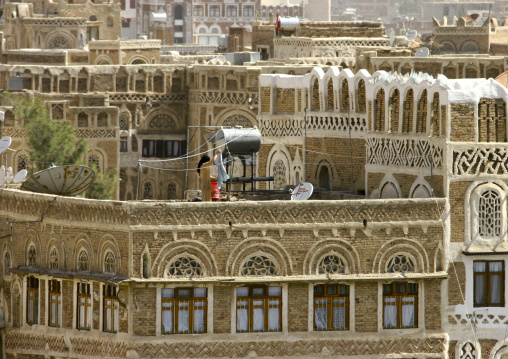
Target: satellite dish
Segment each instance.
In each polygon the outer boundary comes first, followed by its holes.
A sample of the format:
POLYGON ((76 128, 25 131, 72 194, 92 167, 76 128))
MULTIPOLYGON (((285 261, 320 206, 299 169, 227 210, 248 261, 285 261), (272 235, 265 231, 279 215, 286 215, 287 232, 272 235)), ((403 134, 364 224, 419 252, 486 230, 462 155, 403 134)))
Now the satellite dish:
POLYGON ((5 168, 6 167, 2 166, 0 168, 0 186, 2 186, 5 182, 5 168))
POLYGON ((405 40, 407 41, 411 41, 416 38, 418 34, 417 30, 408 30, 405 36, 405 40))
POLYGON ((426 47, 422 47, 417 50, 415 54, 415 57, 428 57, 430 53, 429 49, 426 47))
POLYGON ((13 183, 18 183, 22 181, 26 176, 28 172, 26 169, 23 169, 19 171, 18 172, 14 177, 13 181, 15 182, 13 183))
POLYGON ((73 196, 83 192, 91 185, 95 178, 95 173, 91 168, 80 165, 68 165, 62 166, 52 167, 38 172, 27 178, 23 183, 20 189, 39 193, 52 194, 67 196, 73 196))
POLYGON ((310 183, 306 182, 299 185, 293 190, 291 199, 294 200, 307 200, 312 195, 313 191, 313 185, 310 183))
POLYGON ((7 136, 0 138, 0 153, 4 152, 10 145, 12 142, 12 138, 8 136, 7 136))

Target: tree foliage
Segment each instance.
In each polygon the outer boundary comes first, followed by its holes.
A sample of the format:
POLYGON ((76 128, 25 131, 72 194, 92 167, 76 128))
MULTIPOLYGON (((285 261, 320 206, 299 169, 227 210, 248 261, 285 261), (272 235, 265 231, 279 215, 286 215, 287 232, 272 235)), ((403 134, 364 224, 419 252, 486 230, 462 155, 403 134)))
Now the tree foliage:
POLYGON ((36 167, 39 170, 49 167, 52 162, 56 165, 67 164, 76 164, 81 162, 85 154, 88 150, 88 143, 82 139, 78 139, 75 134, 73 125, 67 121, 56 121, 51 119, 43 101, 39 99, 27 99, 7 94, 7 99, 8 103, 12 104, 14 114, 23 124, 27 134, 26 139, 30 147, 30 156, 32 161, 36 161, 36 167))
MULTIPOLYGON (((35 166, 37 170, 41 170, 50 167, 52 162, 56 165, 71 164, 81 164, 88 150, 88 143, 82 139, 78 139, 75 134, 73 125, 70 122, 62 120, 52 120, 43 101, 37 98, 31 99, 16 97, 9 93, 4 93, 5 98, 7 103, 13 106, 13 111, 17 119, 21 121, 27 133, 26 139, 30 147, 30 156, 32 161, 36 161, 35 166)), ((85 193, 87 198, 102 199, 111 199, 114 191, 117 178, 116 174, 110 170, 106 170, 104 174, 100 172, 95 165, 91 165, 96 174, 95 180, 85 193)))
POLYGON ((101 199, 112 199, 115 186, 117 178, 116 174, 112 170, 106 169, 104 173, 98 170, 95 164, 92 164, 91 167, 95 172, 96 176, 94 181, 88 188, 85 193, 86 198, 101 199))

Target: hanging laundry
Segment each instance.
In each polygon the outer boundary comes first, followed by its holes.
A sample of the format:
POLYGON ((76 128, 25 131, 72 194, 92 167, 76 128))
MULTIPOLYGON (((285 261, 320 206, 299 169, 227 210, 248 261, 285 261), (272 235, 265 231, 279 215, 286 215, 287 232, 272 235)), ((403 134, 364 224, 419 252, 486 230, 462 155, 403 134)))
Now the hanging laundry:
POLYGON ((222 160, 222 152, 218 153, 217 158, 214 164, 218 166, 218 181, 217 188, 221 190, 222 185, 222 181, 223 182, 227 181, 230 178, 227 173, 222 160))

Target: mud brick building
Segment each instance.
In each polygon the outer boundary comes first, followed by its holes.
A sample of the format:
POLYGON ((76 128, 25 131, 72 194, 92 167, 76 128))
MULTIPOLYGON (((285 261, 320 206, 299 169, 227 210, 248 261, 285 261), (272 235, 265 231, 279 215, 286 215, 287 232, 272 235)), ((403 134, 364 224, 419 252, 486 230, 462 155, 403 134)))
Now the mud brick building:
POLYGON ((2 342, 6 357, 130 357, 153 358, 254 356, 272 357, 369 355, 375 357, 399 353, 410 353, 424 357, 442 356, 447 346, 447 336, 441 329, 441 302, 447 275, 441 262, 443 230, 440 219, 447 202, 442 199, 401 199, 381 202, 377 200, 297 202, 175 203, 165 205, 61 198, 3 189, 0 196, 2 202, 0 231, 10 235, 2 239, 2 247, 11 269, 3 273, 0 306, 7 327, 2 342))

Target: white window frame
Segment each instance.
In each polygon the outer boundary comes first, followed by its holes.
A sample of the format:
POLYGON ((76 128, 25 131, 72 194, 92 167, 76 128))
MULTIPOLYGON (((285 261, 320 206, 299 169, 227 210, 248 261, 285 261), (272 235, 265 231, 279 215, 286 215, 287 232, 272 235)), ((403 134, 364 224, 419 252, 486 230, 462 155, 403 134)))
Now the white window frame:
POLYGON ((506 201, 507 203, 508 186, 499 181, 488 182, 488 183, 478 181, 473 183, 472 183, 466 192, 465 199, 465 236, 464 243, 467 244, 494 245, 507 240, 507 220, 508 218, 506 201), (489 190, 499 193, 501 200, 501 216, 500 220, 501 224, 500 236, 488 237, 484 237, 480 236, 478 229, 479 222, 478 217, 478 213, 480 198, 481 194, 489 190))
POLYGON ((384 304, 383 301, 383 284, 388 284, 394 282, 401 282, 395 278, 387 282, 378 282, 378 332, 382 332, 397 335, 403 335, 413 333, 425 328, 425 290, 424 281, 410 281, 413 283, 418 283, 418 323, 417 327, 413 328, 384 328, 383 317, 384 304))
POLYGON ((94 330, 93 325, 93 315, 92 315, 94 308, 94 283, 90 281, 82 281, 76 280, 73 285, 73 326, 76 330, 88 332, 94 330), (78 321, 79 318, 77 314, 79 306, 78 300, 77 289, 78 284, 88 284, 90 287, 90 308, 87 316, 87 320, 90 324, 90 330, 79 328, 78 321))
POLYGON ((225 17, 239 17, 238 12, 238 5, 236 5, 226 4, 225 7, 226 12, 225 17), (228 9, 234 9, 235 11, 235 15, 228 15, 228 9))
POLYGON ((156 317, 155 321, 156 329, 156 336, 162 338, 168 338, 170 337, 175 338, 175 336, 179 339, 183 338, 184 340, 186 336, 195 338, 196 335, 204 335, 213 334, 213 315, 214 301, 213 285, 204 285, 199 286, 195 285, 159 285, 156 290, 156 317), (207 300, 206 333, 186 334, 162 334, 162 289, 187 288, 207 288, 207 300))
POLYGON ((255 5, 247 4, 243 4, 242 7, 242 17, 254 17, 255 15, 255 5), (252 15, 245 15, 245 11, 247 8, 251 8, 252 10, 252 15))
MULTIPOLYGON (((100 294, 100 328, 103 333, 111 334, 115 334, 119 333, 119 322, 120 318, 119 307, 120 307, 119 300, 115 301, 119 304, 117 308, 118 313, 116 316, 116 320, 114 319, 112 322, 112 330, 106 330, 104 320, 105 310, 104 306, 105 298, 104 291, 105 293, 105 287, 109 284, 101 283, 100 288, 101 293, 100 294)), ((117 295, 118 297, 119 287, 116 285, 110 285, 115 287, 117 295)), ((92 297, 93 295, 93 288, 92 290, 92 297)), ((115 317, 113 313, 113 319, 115 317)), ((92 325, 93 327, 93 322, 92 325)))
MULTIPOLYGON (((63 314, 62 316, 63 308, 63 283, 61 279, 55 278, 47 278, 45 281, 45 290, 47 294, 45 313, 47 320, 47 326, 55 328, 62 328, 62 324, 63 314), (53 280, 59 282, 60 286, 60 290, 59 301, 56 306, 57 314, 58 317, 56 318, 57 322, 54 326, 50 324, 51 320, 50 312, 51 312, 50 308, 51 304, 51 297, 50 299, 51 294, 49 290, 49 282, 53 280)), ((39 289, 40 287, 40 281, 39 283, 39 289)), ((40 299, 40 292, 39 297, 40 299)))
POLYGON ((256 284, 270 286, 280 286, 282 290, 282 300, 281 307, 282 305, 281 332, 237 332, 236 328, 237 324, 237 291, 236 293, 237 288, 243 286, 240 284, 236 286, 232 286, 231 289, 233 292, 232 296, 233 298, 231 304, 231 334, 240 334, 243 336, 247 336, 251 335, 256 336, 272 336, 278 333, 288 334, 288 283, 252 283, 252 286, 256 284))
MULTIPOLYGON (((466 289, 464 294, 465 298, 465 308, 455 308, 463 311, 460 314, 466 315, 466 308, 468 313, 483 311, 493 315, 505 315, 508 308, 508 285, 504 284, 504 306, 500 307, 474 307, 474 275, 473 262, 482 260, 489 261, 504 261, 505 275, 506 277, 506 270, 508 263, 506 256, 500 255, 478 256, 468 256, 462 255, 462 261, 464 262, 466 279, 465 287, 466 289)), ((505 327, 505 325, 501 324, 496 327, 496 325, 482 324, 480 320, 477 325, 484 327, 489 327, 496 328, 505 327)))
MULTIPOLYGON (((200 5, 194 5, 193 8, 193 16, 198 17, 204 17, 205 15, 205 6, 202 4, 198 4, 200 5), (201 14, 197 14, 196 16, 195 11, 197 9, 200 8, 201 10, 201 14)), ((197 12, 199 13, 199 11, 197 12)))
POLYGON ((207 17, 222 17, 222 12, 221 3, 210 3, 212 4, 208 4, 208 10, 207 17), (219 8, 219 16, 213 15, 211 15, 211 11, 212 7, 216 7, 215 6, 219 8))
POLYGON ((320 330, 318 331, 314 329, 314 286, 319 285, 326 284, 330 284, 325 281, 321 282, 309 283, 308 288, 308 300, 309 304, 308 313, 308 332, 332 332, 334 333, 339 332, 354 333, 356 328, 355 315, 356 309, 355 307, 356 301, 354 300, 355 296, 355 282, 342 282, 332 283, 338 285, 342 284, 349 285, 349 330, 344 330, 338 331, 332 330, 328 331, 324 330, 320 330))

